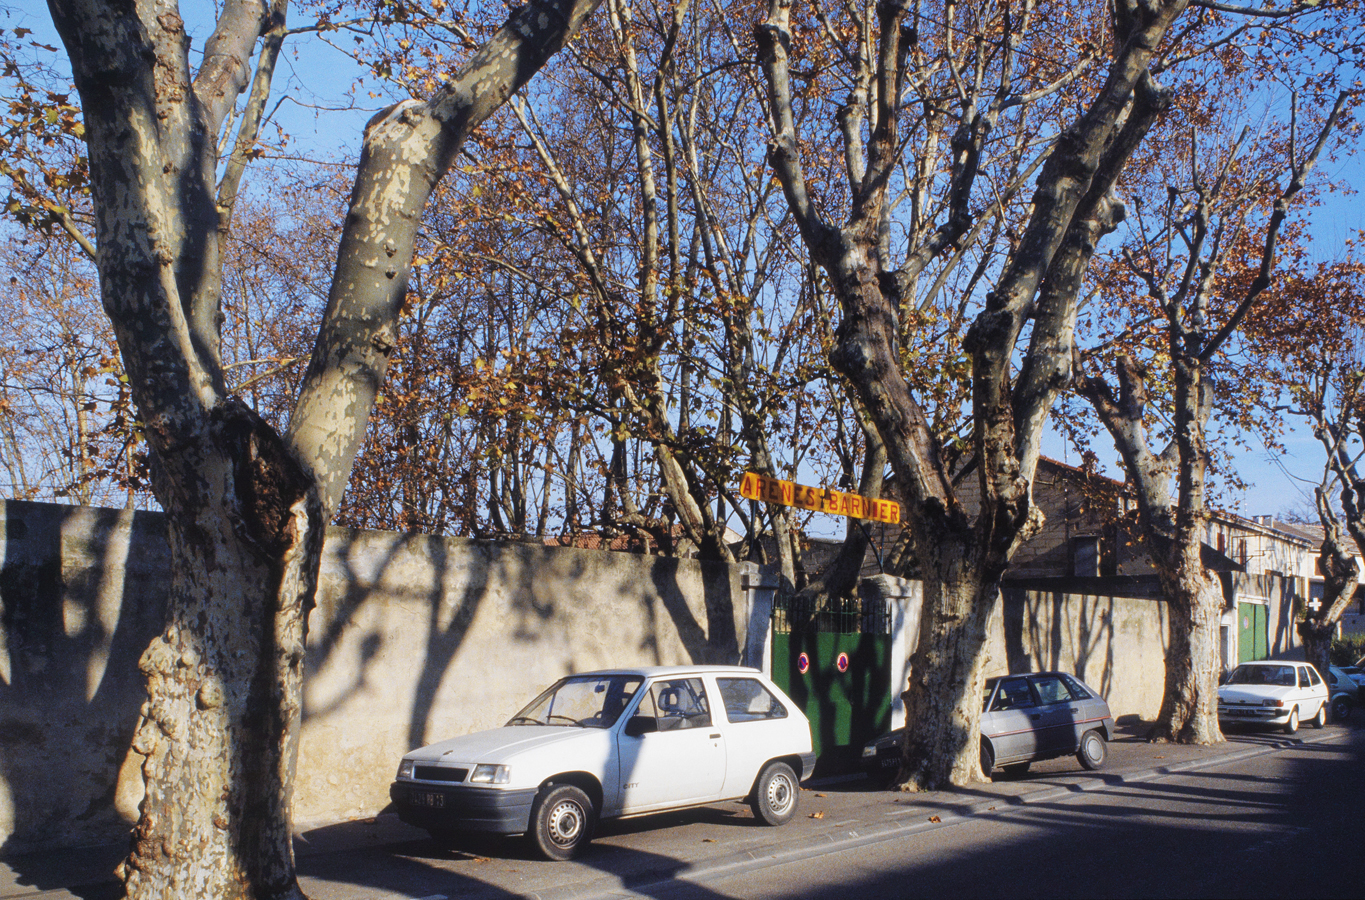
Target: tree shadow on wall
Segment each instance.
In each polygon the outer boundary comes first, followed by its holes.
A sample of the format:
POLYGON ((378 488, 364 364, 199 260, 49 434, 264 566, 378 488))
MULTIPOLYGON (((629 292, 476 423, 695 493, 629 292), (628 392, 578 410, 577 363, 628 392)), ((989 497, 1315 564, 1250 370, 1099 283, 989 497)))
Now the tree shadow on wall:
MULTIPOLYGON (((651 583, 692 664, 740 664, 743 660, 744 646, 740 639, 736 621, 732 567, 723 563, 692 562, 673 558, 649 558, 651 565, 651 583), (702 584, 705 621, 701 621, 687 601, 681 575, 684 565, 699 565, 702 584)), ((661 658, 657 662, 668 664, 675 661, 661 658)), ((660 652, 656 642, 654 650, 657 657, 660 652)))
MULTIPOLYGON (((9 500, 5 505, 4 565, 0 570, 0 618, 5 652, 0 657, 0 794, 10 801, 15 821, 0 849, 0 854, 13 861, 20 883, 44 889, 88 877, 80 872, 82 853, 68 854, 66 869, 54 868, 49 858, 26 855, 39 848, 75 847, 126 839, 132 823, 116 810, 120 770, 137 765, 129 749, 146 691, 137 663, 144 649, 164 628, 169 551, 164 543, 164 518, 154 513, 96 509, 9 500)), ((126 808, 137 802, 134 796, 122 798, 126 808)))
POLYGON ((1003 626, 1007 663, 1010 673, 1055 670, 1073 671, 1075 675, 1107 696, 1112 686, 1115 662, 1114 599, 1109 597, 1071 595, 1055 591, 1028 591, 1016 588, 1006 588, 1002 590, 1003 626), (1072 660, 1065 659, 1063 650, 1070 647, 1072 660))
MULTIPOLYGON (((366 532, 336 527, 329 529, 319 592, 328 596, 320 605, 328 615, 310 635, 307 662, 308 676, 316 679, 329 666, 345 666, 342 654, 354 647, 357 658, 347 686, 325 703, 307 703, 304 715, 306 721, 339 712, 349 699, 373 687, 369 673, 385 654, 406 652, 404 647, 386 647, 384 634, 377 629, 356 638, 353 633, 365 619, 365 604, 382 600, 418 607, 422 620, 422 646, 410 660, 417 670, 410 707, 407 711, 406 749, 427 744, 431 715, 438 704, 440 684, 464 644, 478 608, 486 598, 490 571, 490 552, 474 542, 467 542, 470 553, 452 554, 453 539, 427 535, 366 532), (403 578, 416 568, 426 586, 416 588, 403 578), (447 594, 451 580, 461 580, 464 587, 447 594)), ((403 639, 416 637, 406 632, 403 639)))

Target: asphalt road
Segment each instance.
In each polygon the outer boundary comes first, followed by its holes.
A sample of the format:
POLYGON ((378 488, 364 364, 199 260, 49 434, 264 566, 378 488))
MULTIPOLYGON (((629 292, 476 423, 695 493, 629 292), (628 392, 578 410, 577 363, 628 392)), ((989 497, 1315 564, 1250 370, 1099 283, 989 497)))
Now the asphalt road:
POLYGON ((1365 785, 1361 732, 1342 732, 1325 741, 1142 783, 1112 785, 976 816, 897 840, 880 841, 756 869, 706 875, 611 895, 658 898, 824 898, 1123 897, 1268 898, 1365 896, 1365 827, 1361 806, 1365 785))
MULTIPOLYGON (((1131 733, 1111 743, 1109 764, 1099 773, 1084 772, 1069 758, 1035 765, 1028 775, 960 791, 912 795, 882 791, 860 778, 805 789, 799 817, 781 829, 762 826, 741 803, 722 804, 691 811, 602 824, 587 854, 570 864, 538 860, 518 839, 490 839, 451 851, 389 816, 307 830, 296 841, 301 887, 315 900, 424 900, 527 898, 562 900, 596 897, 717 898, 791 897, 866 900, 909 897, 1365 897, 1365 829, 1360 806, 1365 794, 1365 724, 1302 730, 1295 738, 1263 733, 1240 734, 1213 748, 1146 744, 1131 733)), ((102 900, 119 894, 109 874, 125 848, 109 847, 0 860, 0 898, 21 900, 102 900)))

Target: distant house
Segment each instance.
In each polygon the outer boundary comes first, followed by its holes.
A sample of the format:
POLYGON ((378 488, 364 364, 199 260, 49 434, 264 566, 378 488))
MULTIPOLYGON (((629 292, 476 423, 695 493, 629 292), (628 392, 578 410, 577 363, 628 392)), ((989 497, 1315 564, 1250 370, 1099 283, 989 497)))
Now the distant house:
MULTIPOLYGON (((1097 595, 1161 596, 1156 577, 1135 524, 1134 503, 1124 483, 1049 458, 1040 460, 1033 497, 1047 518, 1043 530, 1018 551, 1007 579, 1012 585, 1034 589, 1050 588, 1097 595)), ((1323 580, 1318 572, 1317 557, 1322 538, 1320 527, 1278 522, 1271 516, 1248 518, 1217 511, 1210 516, 1202 554, 1206 566, 1220 576, 1226 601, 1222 622, 1222 649, 1225 666, 1248 660, 1301 655, 1303 649, 1295 626, 1310 605, 1323 599, 1323 580)), ((1359 604, 1343 621, 1344 632, 1363 630, 1364 610, 1359 604)))

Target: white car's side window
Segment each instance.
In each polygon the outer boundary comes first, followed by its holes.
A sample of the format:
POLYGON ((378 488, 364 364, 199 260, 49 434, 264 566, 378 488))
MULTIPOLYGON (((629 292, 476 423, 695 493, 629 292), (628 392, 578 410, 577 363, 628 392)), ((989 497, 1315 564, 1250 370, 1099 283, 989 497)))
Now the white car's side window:
POLYGON ((717 678, 717 684, 728 720, 733 723, 782 718, 787 717, 787 710, 780 701, 759 682, 752 678, 717 678))
POLYGON ((655 682, 641 702, 637 714, 656 718, 658 732, 711 726, 712 722, 709 705, 701 678, 688 678, 655 682))

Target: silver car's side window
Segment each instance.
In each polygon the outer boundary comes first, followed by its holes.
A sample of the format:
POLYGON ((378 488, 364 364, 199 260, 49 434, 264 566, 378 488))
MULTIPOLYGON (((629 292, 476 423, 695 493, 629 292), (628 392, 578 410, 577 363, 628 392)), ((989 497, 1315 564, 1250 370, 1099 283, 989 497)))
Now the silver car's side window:
POLYGON ((1027 680, 1022 678, 1013 678, 1002 682, 996 696, 992 709, 997 710, 1017 709, 1036 705, 1027 680))
POLYGON ((735 723, 787 717, 787 711, 781 702, 756 679, 748 678, 717 678, 717 684, 729 721, 735 723))
POLYGON ((1050 676, 1034 679, 1034 686, 1038 693, 1041 704, 1045 705, 1054 703, 1069 702, 1075 699, 1070 691, 1060 678, 1050 676))
POLYGON ((1080 700, 1091 699, 1091 694, 1080 682, 1068 675, 1064 674, 1061 677, 1075 698, 1080 700))
POLYGON ((661 732, 700 727, 709 727, 712 723, 709 705, 701 679, 692 678, 659 681, 651 685, 636 714, 655 717, 657 724, 657 730, 661 732))

